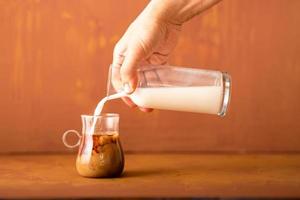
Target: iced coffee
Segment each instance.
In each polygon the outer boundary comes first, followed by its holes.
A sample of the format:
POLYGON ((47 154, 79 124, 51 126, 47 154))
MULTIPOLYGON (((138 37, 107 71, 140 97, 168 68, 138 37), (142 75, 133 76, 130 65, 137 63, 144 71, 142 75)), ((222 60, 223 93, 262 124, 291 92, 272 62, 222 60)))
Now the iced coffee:
POLYGON ((63 143, 69 148, 74 148, 79 146, 79 149, 76 162, 76 168, 78 172, 81 176, 88 177, 95 177, 102 178, 117 177, 121 175, 123 171, 124 167, 124 156, 120 141, 119 134, 119 115, 114 113, 106 113, 99 115, 91 115, 93 116, 85 115, 81 115, 82 123, 82 134, 75 130, 69 130, 64 133, 62 139, 63 143), (67 140, 67 136, 72 133, 78 135, 78 142, 74 144, 70 144, 67 140))
POLYGON ((119 137, 118 133, 99 133, 101 134, 87 135, 83 135, 82 142, 80 146, 76 163, 76 167, 79 174, 86 177, 115 177, 120 176, 123 170, 124 166, 124 156, 119 137))

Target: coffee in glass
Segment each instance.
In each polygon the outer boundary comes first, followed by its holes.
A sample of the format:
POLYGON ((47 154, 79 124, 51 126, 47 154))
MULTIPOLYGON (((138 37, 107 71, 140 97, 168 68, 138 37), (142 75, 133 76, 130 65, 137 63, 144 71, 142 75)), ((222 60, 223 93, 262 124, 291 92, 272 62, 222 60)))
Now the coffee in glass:
POLYGON ((81 176, 88 177, 117 177, 121 175, 123 171, 124 167, 124 156, 122 148, 119 137, 119 114, 102 114, 98 116, 81 115, 83 125, 82 130, 82 136, 76 130, 70 130, 64 133, 63 137, 63 141, 66 146, 72 148, 79 146, 79 149, 76 162, 76 168, 78 172, 81 176), (75 133, 80 138, 77 144, 73 145, 69 145, 66 140, 66 138, 69 133, 75 133))

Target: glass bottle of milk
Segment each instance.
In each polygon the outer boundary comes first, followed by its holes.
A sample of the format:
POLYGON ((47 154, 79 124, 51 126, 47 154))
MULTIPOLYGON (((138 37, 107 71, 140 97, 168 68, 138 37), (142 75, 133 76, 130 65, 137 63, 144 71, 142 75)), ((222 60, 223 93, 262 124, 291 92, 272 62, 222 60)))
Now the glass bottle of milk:
MULTIPOLYGON (((224 72, 210 70, 206 70, 194 68, 189 68, 169 66, 145 66, 138 69, 138 84, 136 89, 132 94, 127 95, 134 103, 140 107, 149 108, 169 110, 180 111, 214 114, 221 116, 225 115, 229 104, 231 89, 231 79, 230 75, 224 72)), ((124 93, 120 77, 120 68, 111 65, 108 84, 108 96, 117 93, 124 93)))

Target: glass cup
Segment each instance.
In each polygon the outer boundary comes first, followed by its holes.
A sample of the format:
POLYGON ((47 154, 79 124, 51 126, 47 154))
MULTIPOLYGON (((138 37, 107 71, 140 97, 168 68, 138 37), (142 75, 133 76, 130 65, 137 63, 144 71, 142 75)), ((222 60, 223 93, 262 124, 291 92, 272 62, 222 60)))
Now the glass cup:
MULTIPOLYGON (((225 116, 229 105, 231 89, 231 76, 225 72, 210 70, 169 66, 144 66, 137 69, 138 81, 136 90, 131 94, 127 95, 134 103, 140 107, 171 110, 192 112, 214 114, 221 116, 225 116)), ((109 96, 117 93, 124 94, 123 87, 120 75, 120 67, 111 65, 108 77, 107 94, 109 96)))
POLYGON ((119 137, 119 114, 107 113, 109 114, 103 114, 99 116, 93 116, 83 115, 81 116, 82 122, 82 136, 78 131, 74 130, 69 130, 64 133, 62 137, 62 140, 65 146, 69 148, 74 148, 79 146, 79 149, 76 161, 76 168, 78 172, 81 176, 88 177, 117 177, 121 175, 123 171, 124 167, 124 156, 119 137), (71 133, 75 133, 78 137, 78 141, 75 145, 70 145, 67 141, 67 136, 71 133))

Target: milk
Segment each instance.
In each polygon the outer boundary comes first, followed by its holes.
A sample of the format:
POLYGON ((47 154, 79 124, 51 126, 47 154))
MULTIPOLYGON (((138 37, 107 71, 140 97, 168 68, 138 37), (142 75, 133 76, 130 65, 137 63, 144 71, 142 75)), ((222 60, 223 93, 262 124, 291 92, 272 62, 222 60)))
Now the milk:
MULTIPOLYGON (((126 96, 126 93, 122 92, 118 93, 108 96, 105 97, 98 103, 94 112, 94 116, 98 116, 101 115, 102 110, 104 106, 107 101, 119 98, 126 96)), ((89 132, 88 134, 92 135, 94 132, 97 121, 97 118, 94 118, 93 121, 93 123, 90 130, 87 132, 89 132)))
POLYGON ((162 109, 169 110, 182 111, 204 113, 213 114, 217 114, 219 113, 223 98, 223 86, 198 86, 196 87, 165 87, 143 88, 137 88, 134 93, 130 95, 130 97, 134 103, 141 107, 148 108, 162 109))
POLYGON ((122 92, 121 92, 119 93, 118 93, 108 96, 105 97, 98 103, 96 108, 94 112, 94 117, 96 114, 96 116, 101 114, 103 108, 105 103, 109 100, 111 100, 119 98, 126 96, 126 93, 122 92))

